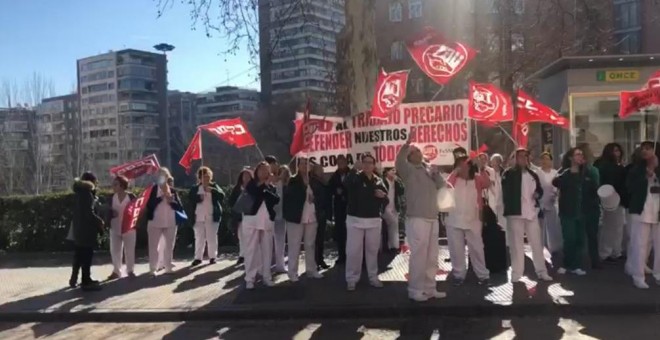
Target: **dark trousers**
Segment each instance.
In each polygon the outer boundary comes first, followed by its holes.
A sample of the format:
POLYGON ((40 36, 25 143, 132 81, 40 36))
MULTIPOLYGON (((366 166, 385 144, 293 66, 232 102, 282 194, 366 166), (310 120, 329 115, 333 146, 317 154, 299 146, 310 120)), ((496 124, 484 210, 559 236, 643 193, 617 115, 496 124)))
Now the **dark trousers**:
POLYGON ((75 246, 74 251, 74 255, 72 267, 72 272, 70 281, 76 283, 78 278, 79 271, 83 272, 81 281, 83 285, 91 283, 91 266, 93 258, 93 247, 89 247, 75 246))
POLYGON ((324 216, 323 218, 317 218, 317 231, 315 243, 315 258, 317 265, 319 265, 324 262, 324 249, 325 235, 327 220, 324 216))
POLYGON ((600 259, 598 241, 598 234, 600 215, 600 210, 594 210, 585 215, 585 225, 587 242, 589 255, 591 262, 592 266, 600 264, 600 259))
POLYGON ((335 209, 334 220, 335 224, 334 237, 336 244, 338 252, 338 262, 346 262, 346 241, 347 237, 346 218, 346 209, 335 209))
POLYGON ((582 269, 582 259, 584 246, 585 226, 585 219, 583 215, 579 217, 560 217, 562 230, 563 244, 563 249, 564 255, 563 260, 565 269, 570 270, 582 269))

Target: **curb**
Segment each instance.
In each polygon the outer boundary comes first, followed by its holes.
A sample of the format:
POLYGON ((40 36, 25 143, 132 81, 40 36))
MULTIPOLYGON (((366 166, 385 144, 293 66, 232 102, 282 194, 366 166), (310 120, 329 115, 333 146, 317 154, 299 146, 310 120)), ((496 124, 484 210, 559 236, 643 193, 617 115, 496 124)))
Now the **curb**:
POLYGON ((267 320, 312 319, 367 319, 425 317, 451 317, 474 318, 495 317, 499 318, 541 316, 609 315, 635 315, 660 313, 660 304, 653 303, 643 304, 623 304, 561 305, 557 304, 487 305, 464 306, 411 304, 401 305, 395 304, 377 307, 364 305, 342 306, 321 306, 315 307, 295 306, 267 307, 259 306, 231 307, 214 310, 161 310, 147 311, 113 310, 86 312, 40 312, 36 311, 16 312, 0 312, 0 322, 69 322, 124 323, 211 321, 244 321, 267 320))

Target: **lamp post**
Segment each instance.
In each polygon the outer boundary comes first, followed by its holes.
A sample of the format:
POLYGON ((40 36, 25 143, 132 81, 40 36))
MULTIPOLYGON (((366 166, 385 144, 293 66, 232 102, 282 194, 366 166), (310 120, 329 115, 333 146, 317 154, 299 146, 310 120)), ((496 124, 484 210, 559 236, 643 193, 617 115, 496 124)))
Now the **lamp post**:
POLYGON ((169 105, 169 101, 167 67, 167 52, 174 50, 175 46, 165 43, 160 43, 152 47, 157 50, 163 53, 165 60, 165 86, 165 113, 166 143, 166 155, 165 162, 168 168, 171 170, 172 163, 171 162, 171 147, 170 140, 169 105))

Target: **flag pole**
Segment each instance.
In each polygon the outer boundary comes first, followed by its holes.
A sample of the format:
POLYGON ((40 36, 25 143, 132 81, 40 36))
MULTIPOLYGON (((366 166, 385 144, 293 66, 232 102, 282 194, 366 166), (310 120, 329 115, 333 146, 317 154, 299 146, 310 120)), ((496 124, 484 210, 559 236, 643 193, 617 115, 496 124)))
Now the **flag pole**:
POLYGON ((434 101, 439 94, 443 91, 445 86, 443 85, 439 85, 441 86, 439 90, 434 94, 430 101, 434 101))
POLYGON ((480 148, 479 138, 478 125, 476 121, 477 120, 472 120, 474 125, 475 133, 476 149, 474 150, 478 150, 479 146, 480 148))
MULTIPOLYGON (((517 144, 513 137, 499 124, 497 124, 498 128, 514 143, 515 146, 517 144)), ((515 122, 514 123, 515 125, 515 122)))
POLYGON ((256 144, 255 142, 255 146, 257 150, 258 151, 261 158, 261 161, 265 160, 265 156, 264 155, 257 142, 256 144))

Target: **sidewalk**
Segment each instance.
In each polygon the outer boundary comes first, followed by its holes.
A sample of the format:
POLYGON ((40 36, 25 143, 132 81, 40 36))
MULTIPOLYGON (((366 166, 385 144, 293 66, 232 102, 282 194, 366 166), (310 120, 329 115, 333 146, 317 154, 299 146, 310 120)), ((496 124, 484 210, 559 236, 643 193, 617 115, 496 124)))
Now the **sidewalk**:
MULTIPOLYGON (((463 317, 592 314, 621 314, 654 313, 660 311, 660 288, 652 284, 651 289, 643 291, 634 288, 629 278, 622 273, 622 264, 609 266, 602 270, 589 272, 587 276, 581 277, 553 274, 556 282, 536 284, 534 274, 515 285, 507 282, 505 277, 492 276, 493 286, 479 287, 474 277, 469 277, 464 286, 454 288, 445 281, 451 266, 443 260, 448 257, 446 247, 442 246, 439 262, 441 268, 438 272, 439 290, 449 293, 446 299, 415 303, 407 299, 406 285, 407 255, 400 255, 392 259, 382 259, 380 279, 386 284, 384 289, 371 288, 364 277, 356 292, 347 292, 345 288, 343 267, 332 268, 324 273, 325 278, 320 280, 306 279, 303 275, 297 284, 290 283, 285 275, 276 276, 276 287, 268 288, 258 285, 254 291, 243 290, 242 267, 235 267, 235 257, 227 255, 214 265, 205 264, 191 270, 188 258, 177 262, 175 274, 153 278, 146 275, 148 265, 142 260, 135 270, 139 277, 133 280, 126 279, 105 283, 101 292, 85 292, 66 288, 69 276, 68 255, 45 255, 42 262, 28 256, 26 260, 18 260, 16 255, 0 256, 0 321, 27 322, 138 322, 254 319, 327 318, 392 318, 425 315, 463 317)), ((101 256, 93 269, 94 278, 104 279, 111 271, 107 256, 101 256)), ((532 261, 528 259, 527 268, 532 269, 532 261)))

